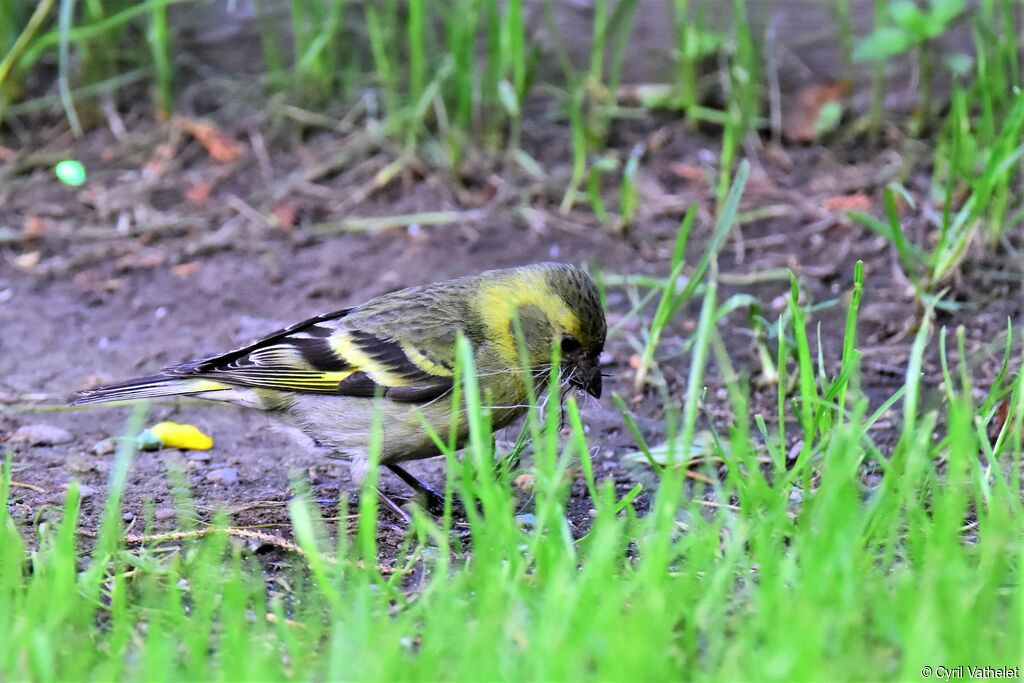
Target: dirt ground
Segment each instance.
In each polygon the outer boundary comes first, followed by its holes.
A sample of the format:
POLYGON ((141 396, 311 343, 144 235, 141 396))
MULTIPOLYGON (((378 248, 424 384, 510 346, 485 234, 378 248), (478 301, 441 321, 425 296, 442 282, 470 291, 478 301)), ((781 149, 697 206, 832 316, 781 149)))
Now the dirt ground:
MULTIPOLYGON (((192 105, 218 127, 201 132, 191 118, 156 124, 143 112, 126 111, 77 141, 55 124, 12 128, 0 167, 0 437, 13 453, 12 515, 27 528, 59 512, 70 480, 82 482, 84 529, 97 526, 113 456, 97 443, 122 433, 129 408, 62 409, 73 391, 226 350, 312 314, 344 307, 386 291, 493 268, 553 259, 581 263, 608 274, 664 275, 680 218, 693 201, 702 209, 689 252, 695 260, 711 228, 719 141, 668 116, 614 126, 610 145, 624 157, 637 142, 647 145, 638 181, 641 210, 636 224, 622 234, 604 229, 584 205, 565 216, 557 210, 571 161, 568 131, 558 123, 527 126, 522 145, 549 174, 537 179, 510 161, 469 158, 460 177, 433 171, 429 160, 412 159, 392 177, 384 177, 402 151, 357 127, 302 124, 290 110, 242 113, 192 105), (348 219, 440 211, 458 214, 446 224, 369 229, 348 219), (79 158, 89 170, 89 182, 76 190, 55 181, 51 166, 57 158, 79 158), (36 446, 14 436, 26 424, 59 428, 36 446)), ((724 297, 741 292, 757 297, 769 322, 782 313, 789 284, 783 268, 795 272, 810 302, 827 303, 811 321, 812 333, 819 322, 827 368, 834 374, 841 348, 843 318, 857 258, 866 261, 866 284, 860 326, 865 391, 876 406, 902 383, 918 310, 887 242, 848 220, 848 207, 881 215, 881 186, 900 178, 918 198, 917 209, 904 206, 903 219, 918 236, 928 233, 926 202, 930 165, 927 147, 891 135, 879 149, 857 139, 831 146, 750 148, 753 169, 742 207, 745 223, 731 238, 720 262, 724 297)), ((216 439, 211 452, 139 452, 125 488, 124 517, 132 533, 141 533, 148 514, 156 531, 177 528, 172 472, 185 471, 200 521, 227 509, 234 525, 291 537, 286 506, 296 478, 307 481, 326 516, 334 518, 339 494, 354 495, 345 464, 308 456, 268 426, 266 416, 217 405, 185 401, 153 403, 147 422, 170 420, 195 424, 216 439)), ((1012 253, 1024 245, 1020 230, 997 250, 971 257, 948 297, 964 307, 938 316, 939 325, 965 325, 975 379, 984 390, 998 368, 1007 318, 1023 318, 1022 263, 1012 253)), ((631 363, 647 319, 632 318, 607 342, 605 390, 625 396, 651 444, 663 439, 659 391, 635 392, 631 363)), ((620 458, 636 448, 608 395, 584 405, 600 478, 612 477, 624 492, 643 475, 620 458)), ((681 398, 689 362, 682 345, 693 329, 694 308, 670 323, 655 378, 681 398)), ((750 321, 743 311, 731 315, 722 331, 739 370, 757 376, 750 321)), ((723 432, 732 418, 714 369, 708 379, 707 410, 723 432)), ((404 531, 400 521, 382 514, 382 560, 395 556, 404 531)), ((579 534, 587 528, 589 504, 580 476, 572 491, 571 522, 579 534)), ((752 410, 773 421, 776 388, 765 385, 752 395, 752 410)), ((609 288, 609 318, 614 325, 631 307, 626 287, 609 288)), ((444 461, 429 460, 410 467, 438 486, 443 483, 444 461)), ((401 482, 385 473, 384 488, 398 498, 408 495, 401 482)), ((936 385, 935 357, 925 367, 928 384, 936 385)), ((618 189, 609 181, 607 203, 614 209, 618 189)))

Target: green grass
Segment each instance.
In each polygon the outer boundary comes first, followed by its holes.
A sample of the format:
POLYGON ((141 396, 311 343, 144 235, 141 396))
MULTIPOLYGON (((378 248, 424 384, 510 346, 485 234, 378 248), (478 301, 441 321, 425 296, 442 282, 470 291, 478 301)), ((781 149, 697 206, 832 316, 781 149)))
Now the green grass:
MULTIPOLYGON (((900 185, 888 186, 883 193, 886 221, 861 213, 851 214, 855 221, 891 241, 905 274, 914 286, 916 296, 923 304, 944 305, 933 301, 941 297, 950 280, 957 275, 972 246, 992 247, 1021 222, 1022 215, 1019 208, 1011 215, 1007 213, 1015 206, 1013 196, 1020 186, 1020 161, 1024 153, 1021 136, 1024 131, 1024 94, 1018 92, 1009 97, 999 109, 998 123, 987 130, 984 120, 976 121, 970 116, 965 90, 955 89, 952 106, 937 149, 933 193, 942 209, 941 222, 922 244, 910 240, 902 223, 897 201, 898 195, 912 212, 918 208, 909 192, 900 185)), ((973 91, 979 92, 985 90, 977 84, 973 91)))
MULTIPOLYGON (((950 282, 958 276, 961 265, 973 249, 992 249, 1021 224, 1023 214, 1017 200, 1021 187, 1020 161, 1024 153, 1021 137, 1024 130, 1024 95, 1020 91, 1019 49, 1011 4, 1002 0, 983 2, 983 12, 972 20, 975 54, 946 61, 953 75, 949 109, 937 130, 930 194, 922 200, 941 208, 941 220, 927 227, 922 240, 915 242, 903 225, 898 199, 905 203, 904 213, 922 210, 904 187, 895 183, 884 190, 885 221, 863 213, 852 215, 858 223, 890 240, 921 305, 947 309, 950 305, 941 300, 950 282)), ((906 37, 906 48, 918 41, 923 50, 931 50, 933 38, 922 33, 915 38, 906 37)), ((930 118, 931 113, 919 106, 915 119, 930 118)), ((959 2, 950 2, 947 12, 956 12, 959 2)), ((885 46, 874 46, 871 51, 883 55, 885 46)), ((952 21, 950 13, 932 21, 952 21)))
MULTIPOLYGON (((699 261, 700 315, 690 345, 691 363, 685 397, 665 397, 670 456, 657 465, 659 486, 645 492, 647 510, 595 474, 579 408, 571 396, 566 402, 568 437, 560 440, 557 400, 529 411, 534 489, 525 524, 490 437, 489 415, 475 379, 469 345, 460 341, 457 400, 467 405, 471 438, 461 457, 441 442, 448 464, 448 495, 465 501, 469 538, 455 532, 451 505, 440 520, 415 513, 406 546, 393 567, 377 566, 375 468, 360 496, 355 531, 331 535, 306 494, 295 497, 289 507, 297 548, 280 582, 266 583, 259 560, 232 542, 225 518, 199 537, 178 539, 176 553, 125 546, 119 506, 132 456, 130 439, 117 452, 98 538, 78 538, 80 491, 71 486, 59 523, 38 525, 31 537, 9 517, 10 456, 0 486, 0 675, 4 680, 308 680, 312 679, 591 680, 917 680, 922 666, 961 665, 1020 666, 1024 627, 1023 512, 1020 491, 1024 418, 1024 375, 1003 371, 988 395, 977 393, 967 369, 946 363, 946 334, 936 335, 929 313, 916 337, 903 386, 883 406, 870 406, 859 390, 857 315, 861 292, 872 287, 859 266, 851 290, 839 368, 824 368, 809 340, 810 313, 796 287, 778 324, 779 412, 784 424, 796 424, 803 444, 792 462, 789 443, 767 415, 749 415, 750 383, 733 370, 721 337, 735 305, 719 301, 713 249, 699 261), (712 356, 726 384, 736 422, 695 451, 703 391, 712 356), (582 472, 594 511, 592 528, 580 539, 571 536, 565 506, 574 468, 582 472), (705 470, 714 483, 706 489, 686 484, 688 461, 694 453, 722 458, 726 474, 705 470), (924 357, 940 349, 946 378, 935 397, 919 378, 924 357), (875 426, 883 414, 897 424, 898 442, 891 453, 875 444, 875 426), (1009 416, 993 442, 986 433, 1003 398, 1009 401, 1009 416)), ((733 224, 745 165, 719 224, 733 224)), ((138 433, 143 414, 136 411, 125 433, 138 433)), ((670 294, 658 310, 678 311, 670 294)))

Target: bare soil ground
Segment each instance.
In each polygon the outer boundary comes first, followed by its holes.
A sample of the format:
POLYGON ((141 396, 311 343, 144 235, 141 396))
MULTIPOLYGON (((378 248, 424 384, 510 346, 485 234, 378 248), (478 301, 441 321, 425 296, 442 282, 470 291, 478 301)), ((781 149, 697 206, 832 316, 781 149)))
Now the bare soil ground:
MULTIPOLYGON (((697 255, 711 229, 719 141, 666 116, 614 127, 611 144, 624 155, 638 142, 647 146, 639 180, 641 216, 623 235, 604 229, 584 206, 564 216, 557 209, 570 169, 569 132, 557 122, 526 128, 523 146, 549 174, 536 179, 510 161, 470 159, 459 177, 433 171, 427 162, 413 158, 391 177, 383 177, 402 151, 376 139, 362 127, 303 125, 285 110, 247 113, 192 104, 217 125, 205 144, 189 119, 158 123, 131 111, 76 141, 55 125, 18 129, 0 162, 0 437, 13 452, 12 515, 28 528, 58 512, 71 479, 83 483, 83 528, 98 525, 112 457, 95 444, 122 431, 129 408, 58 410, 74 391, 231 348, 314 313, 341 308, 385 291, 493 268, 551 259, 583 263, 607 273, 665 275, 679 220, 692 201, 702 209, 690 253, 697 255), (348 219, 441 211, 458 214, 446 224, 367 228, 348 219), (75 190, 57 183, 50 169, 57 158, 80 158, 90 171, 89 183, 75 190), (67 430, 70 441, 36 445, 12 438, 19 426, 43 424, 67 430)), ((878 149, 856 139, 827 147, 758 148, 742 210, 746 218, 720 260, 724 296, 741 292, 757 297, 768 320, 779 317, 790 285, 783 269, 795 272, 809 301, 825 303, 810 323, 820 328, 826 367, 835 373, 854 262, 865 260, 867 277, 860 328, 865 391, 876 406, 902 383, 918 310, 887 241, 856 226, 844 214, 850 207, 880 215, 880 187, 900 178, 927 207, 929 150, 893 136, 878 149)), ((226 509, 234 525, 291 537, 286 506, 296 478, 307 482, 327 517, 338 519, 337 498, 355 495, 345 465, 307 455, 269 427, 265 415, 185 400, 153 404, 148 421, 172 420, 195 424, 216 439, 212 452, 141 451, 134 459, 123 510, 131 532, 175 530, 174 470, 184 471, 201 522, 226 509)), ((972 254, 949 295, 964 307, 939 316, 939 325, 965 325, 976 381, 983 390, 999 367, 1007 317, 1020 322, 1024 301, 1019 233, 994 252, 972 254)), ((648 320, 631 319, 608 343, 606 391, 624 395, 651 444, 663 439, 662 403, 658 390, 634 391, 631 361, 648 320)), ((591 445, 598 446, 598 474, 627 490, 641 474, 620 459, 636 447, 609 399, 584 405, 591 445)), ((687 381, 688 356, 681 351, 693 328, 695 309, 673 321, 660 350, 658 380, 678 402, 687 381)), ((750 320, 740 311, 729 318, 724 336, 739 370, 758 375, 750 320)), ((714 370, 708 380, 707 413, 724 432, 733 418, 714 370)), ((590 505, 580 478, 572 489, 571 521, 578 533, 587 529, 590 505)), ((398 520, 385 518, 380 537, 383 563, 393 558, 405 532, 398 520)), ((770 421, 777 412, 775 386, 762 386, 753 394, 751 408, 770 421)), ((613 324, 631 309, 626 288, 609 289, 609 317, 613 324)), ((904 220, 919 236, 928 233, 928 211, 904 207, 904 220)), ((444 461, 430 460, 411 467, 438 486, 443 482, 444 461)), ((384 488, 400 499, 408 493, 402 484, 385 473, 384 488)), ((933 357, 926 366, 927 382, 934 386, 938 367, 933 357)), ((608 204, 614 208, 617 189, 608 184, 608 204)))

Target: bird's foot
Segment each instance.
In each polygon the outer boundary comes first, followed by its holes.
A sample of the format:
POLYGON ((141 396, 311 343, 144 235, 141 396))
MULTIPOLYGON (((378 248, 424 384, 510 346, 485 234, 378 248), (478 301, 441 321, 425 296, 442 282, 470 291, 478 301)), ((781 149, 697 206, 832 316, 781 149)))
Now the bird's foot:
POLYGON ((388 464, 387 467, 407 485, 414 490, 418 497, 422 502, 422 506, 429 513, 434 516, 443 516, 445 497, 411 474, 403 468, 396 464, 388 464))

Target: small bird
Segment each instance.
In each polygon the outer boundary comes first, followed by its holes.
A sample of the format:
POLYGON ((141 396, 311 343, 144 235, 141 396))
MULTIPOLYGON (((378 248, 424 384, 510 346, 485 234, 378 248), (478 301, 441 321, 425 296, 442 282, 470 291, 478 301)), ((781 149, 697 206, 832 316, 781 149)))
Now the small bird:
MULTIPOLYGON (((382 426, 379 462, 428 499, 428 507, 437 507, 441 498, 400 466, 403 461, 434 457, 440 452, 422 423, 423 419, 447 443, 450 433, 457 335, 463 334, 472 348, 481 395, 492 410, 492 429, 502 429, 527 409, 529 397, 521 363, 526 357, 532 377, 542 379, 549 372, 555 343, 560 347, 562 388, 576 387, 599 399, 601 392, 601 374, 598 361, 606 339, 606 321, 594 280, 582 269, 563 263, 541 263, 409 288, 379 296, 354 307, 312 317, 238 349, 223 354, 168 367, 153 375, 79 392, 72 404, 186 395, 264 410, 280 418, 292 434, 327 455, 350 461, 353 481, 361 483, 369 470, 368 449, 375 420, 382 426)), ((463 408, 456 440, 461 447, 469 435, 463 408)))

